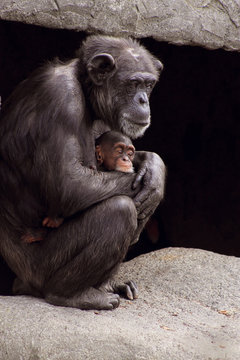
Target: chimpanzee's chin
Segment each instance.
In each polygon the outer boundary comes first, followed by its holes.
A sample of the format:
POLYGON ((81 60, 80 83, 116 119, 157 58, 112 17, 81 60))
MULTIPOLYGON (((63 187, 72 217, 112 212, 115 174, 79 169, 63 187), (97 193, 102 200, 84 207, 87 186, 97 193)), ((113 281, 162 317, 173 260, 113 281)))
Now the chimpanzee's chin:
POLYGON ((150 125, 150 121, 146 121, 146 125, 140 124, 133 122, 128 121, 130 120, 123 119, 122 120, 121 124, 122 124, 121 128, 121 132, 132 139, 136 139, 142 137, 147 129, 150 125))

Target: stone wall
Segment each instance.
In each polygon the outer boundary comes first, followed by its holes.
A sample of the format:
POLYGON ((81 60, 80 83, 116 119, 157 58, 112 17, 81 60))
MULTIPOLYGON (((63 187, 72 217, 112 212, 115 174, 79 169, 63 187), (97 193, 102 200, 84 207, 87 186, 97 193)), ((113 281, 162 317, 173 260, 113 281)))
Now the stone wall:
POLYGON ((145 0, 110 0, 40 0, 29 1, 25 0, 1 0, 0 7, 0 19, 16 21, 53 28, 60 28, 91 32, 102 32, 117 35, 127 34, 136 37, 152 37, 157 40, 182 45, 199 45, 210 49, 223 48, 229 50, 240 50, 240 7, 239 2, 232 0, 177 0, 173 1, 145 0))

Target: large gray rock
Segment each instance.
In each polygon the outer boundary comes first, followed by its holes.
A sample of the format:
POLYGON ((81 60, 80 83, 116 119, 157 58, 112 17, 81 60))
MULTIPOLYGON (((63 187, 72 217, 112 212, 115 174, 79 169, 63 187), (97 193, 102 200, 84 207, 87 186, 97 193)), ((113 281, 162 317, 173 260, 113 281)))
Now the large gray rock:
POLYGON ((139 299, 134 301, 122 300, 119 308, 113 311, 82 311, 77 309, 56 307, 47 304, 42 300, 29 297, 0 297, 0 360, 78 360, 82 359, 125 360, 141 359, 184 360, 236 360, 240 358, 240 259, 212 253, 201 250, 170 248, 144 255, 122 265, 118 278, 133 278, 138 282, 140 293, 139 299))
POLYGON ((235 0, 166 0, 162 1, 156 0, 137 0, 133 1, 125 0, 42 0, 17 0, 0 0, 0 19, 19 21, 49 27, 71 29, 92 32, 100 31, 106 33, 117 35, 127 34, 136 37, 152 37, 160 41, 165 41, 177 44, 183 44, 198 45, 213 49, 218 48, 224 48, 230 50, 240 50, 240 2, 235 0))

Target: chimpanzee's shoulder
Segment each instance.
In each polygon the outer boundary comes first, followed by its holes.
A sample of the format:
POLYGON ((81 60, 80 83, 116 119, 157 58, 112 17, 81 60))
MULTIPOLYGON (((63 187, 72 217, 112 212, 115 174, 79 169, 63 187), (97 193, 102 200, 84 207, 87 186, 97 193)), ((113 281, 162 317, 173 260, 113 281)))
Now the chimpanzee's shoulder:
POLYGON ((57 79, 60 77, 62 80, 63 78, 67 81, 75 81, 77 76, 78 67, 79 61, 80 60, 76 58, 74 59, 73 59, 63 63, 58 60, 56 60, 46 64, 46 73, 53 78, 57 79))

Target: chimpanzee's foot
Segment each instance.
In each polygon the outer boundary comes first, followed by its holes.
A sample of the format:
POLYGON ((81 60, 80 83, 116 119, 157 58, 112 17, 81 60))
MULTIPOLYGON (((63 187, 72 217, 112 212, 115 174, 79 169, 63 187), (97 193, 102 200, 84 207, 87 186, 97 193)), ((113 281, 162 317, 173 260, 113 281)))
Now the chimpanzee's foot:
POLYGON ((57 228, 63 223, 64 219, 64 218, 57 217, 53 218, 51 217, 46 217, 42 222, 42 226, 47 227, 53 228, 57 228))
POLYGON ((49 294, 44 298, 48 303, 59 306, 75 307, 80 309, 87 310, 93 309, 100 310, 111 310, 119 306, 120 300, 119 295, 111 292, 104 292, 98 289, 91 287, 81 293, 69 298, 55 295, 49 294))
POLYGON ((29 284, 24 282, 18 278, 15 278, 12 289, 13 295, 29 295, 41 298, 42 296, 42 294, 36 289, 29 284))
POLYGON ((39 232, 38 234, 37 231, 34 235, 34 233, 32 233, 29 232, 21 236, 21 240, 22 242, 30 244, 30 243, 42 241, 44 239, 43 234, 39 232))
POLYGON ((118 294, 130 300, 137 299, 138 297, 138 290, 137 286, 134 281, 129 281, 125 283, 119 284, 118 284, 113 280, 108 280, 107 282, 103 284, 100 288, 101 290, 118 294))

